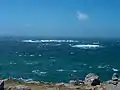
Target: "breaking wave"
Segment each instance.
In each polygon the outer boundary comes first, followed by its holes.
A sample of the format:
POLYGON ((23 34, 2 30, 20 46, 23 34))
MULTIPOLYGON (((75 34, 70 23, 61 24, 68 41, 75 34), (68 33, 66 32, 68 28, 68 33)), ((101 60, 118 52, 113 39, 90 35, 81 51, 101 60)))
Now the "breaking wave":
POLYGON ((24 42, 35 43, 46 42, 80 42, 76 40, 22 40, 22 42, 24 42))
POLYGON ((85 49, 89 49, 100 48, 104 46, 96 45, 88 44, 86 45, 73 45, 72 47, 80 48, 85 49))
POLYGON ((43 72, 39 70, 33 70, 32 73, 42 76, 46 75, 47 73, 48 72, 43 72))

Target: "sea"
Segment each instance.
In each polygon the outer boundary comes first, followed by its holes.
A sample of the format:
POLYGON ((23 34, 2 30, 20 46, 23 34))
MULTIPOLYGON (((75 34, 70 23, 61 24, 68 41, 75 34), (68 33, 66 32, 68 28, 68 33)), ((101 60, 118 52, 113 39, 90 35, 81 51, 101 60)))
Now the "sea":
POLYGON ((100 79, 103 80, 107 80, 111 79, 113 73, 119 73, 120 69, 120 44, 119 39, 62 39, 51 39, 31 38, 19 38, 11 37, 7 38, 3 37, 5 38, 0 38, 0 77, 3 78, 10 78, 8 77, 14 78, 20 80, 31 81, 35 81, 56 82, 68 82, 69 80, 78 79, 84 80, 85 76, 89 73, 95 73, 95 74, 99 75, 100 79))

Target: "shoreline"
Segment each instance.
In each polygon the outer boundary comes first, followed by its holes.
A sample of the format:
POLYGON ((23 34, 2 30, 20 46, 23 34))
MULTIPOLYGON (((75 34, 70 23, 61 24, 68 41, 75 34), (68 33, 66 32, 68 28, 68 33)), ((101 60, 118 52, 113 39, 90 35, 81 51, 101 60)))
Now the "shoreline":
MULTIPOLYGON (((108 87, 112 88, 114 85, 114 81, 110 80, 101 82, 98 84, 96 82, 96 85, 92 85, 90 81, 86 82, 84 79, 84 81, 81 80, 77 81, 78 83, 75 82, 75 80, 72 80, 67 83, 62 82, 60 83, 55 82, 57 83, 50 82, 38 81, 28 81, 18 80, 13 78, 9 78, 7 79, 3 79, 3 80, 5 84, 4 88, 6 89, 4 90, 9 90, 8 88, 13 87, 19 86, 20 87, 24 87, 26 86, 32 89, 29 90, 48 90, 52 88, 52 90, 57 90, 61 88, 61 90, 71 90, 69 89, 75 90, 73 89, 77 90, 76 89, 82 90, 95 90, 93 89, 93 88, 97 88, 99 89, 95 89, 96 90, 114 90, 112 89, 103 89, 105 88, 110 88, 108 87), (110 86, 113 85, 112 87, 110 86), (101 87, 102 89, 100 89, 101 87), (35 89, 36 88, 38 89, 35 89)), ((95 80, 97 76, 94 75, 94 76, 89 77, 91 78, 92 81, 93 77, 94 77, 95 80)), ((118 81, 117 81, 118 83, 119 88, 120 86, 120 80, 118 81)), ((87 75, 86 75, 85 79, 86 79, 87 75)), ((88 76, 90 75, 89 73, 88 76)), ((120 88, 118 89, 119 90, 120 90, 120 88)), ((13 89, 9 89, 11 90, 13 89)), ((15 90, 17 90, 16 88, 15 90)), ((27 90, 26 88, 25 90, 27 90)))

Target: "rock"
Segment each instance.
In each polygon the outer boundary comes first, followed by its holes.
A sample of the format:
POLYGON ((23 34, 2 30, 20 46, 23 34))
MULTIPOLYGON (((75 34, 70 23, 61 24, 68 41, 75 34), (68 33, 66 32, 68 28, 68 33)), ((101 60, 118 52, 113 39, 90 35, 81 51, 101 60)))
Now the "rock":
POLYGON ((7 89, 10 90, 32 90, 28 87, 23 85, 19 85, 17 86, 11 86, 7 89))
POLYGON ((86 75, 84 83, 88 85, 97 86, 95 85, 100 85, 100 80, 98 75, 97 77, 97 75, 93 73, 88 73, 90 74, 86 75))
POLYGON ((4 81, 2 80, 0 80, 0 90, 4 90, 4 81))
POLYGON ((94 79, 91 84, 93 86, 100 85, 100 80, 98 79, 94 79))
POLYGON ((69 84, 74 85, 78 85, 83 84, 85 83, 81 80, 71 80, 70 79, 69 84))
POLYGON ((73 84, 73 85, 77 82, 75 80, 71 80, 70 79, 69 84, 73 84))
POLYGON ((64 86, 64 83, 56 83, 56 86, 64 86))
POLYGON ((109 84, 117 85, 119 81, 119 75, 116 73, 114 73, 112 77, 112 80, 107 81, 108 85, 109 84))
POLYGON ((118 81, 119 77, 120 76, 116 73, 114 73, 112 77, 113 82, 114 81, 118 81))

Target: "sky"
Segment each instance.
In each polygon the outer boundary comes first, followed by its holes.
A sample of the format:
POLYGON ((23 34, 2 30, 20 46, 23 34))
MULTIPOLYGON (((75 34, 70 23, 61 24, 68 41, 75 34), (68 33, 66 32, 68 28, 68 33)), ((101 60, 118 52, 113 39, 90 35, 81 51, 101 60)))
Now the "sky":
POLYGON ((49 37, 105 37, 109 38, 113 37, 114 38, 119 37, 120 39, 120 0, 0 0, 0 35, 4 36, 8 35, 13 36, 30 36, 49 37))

